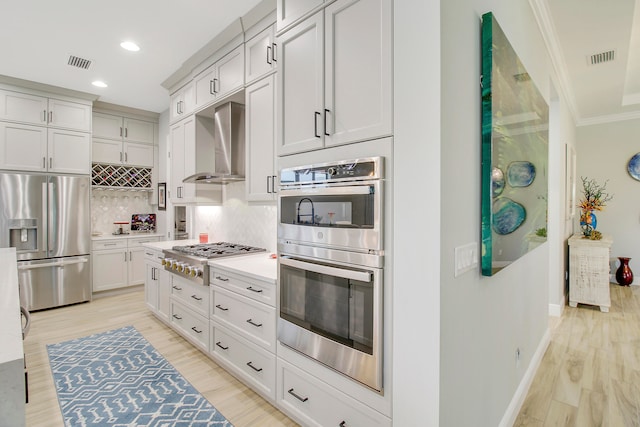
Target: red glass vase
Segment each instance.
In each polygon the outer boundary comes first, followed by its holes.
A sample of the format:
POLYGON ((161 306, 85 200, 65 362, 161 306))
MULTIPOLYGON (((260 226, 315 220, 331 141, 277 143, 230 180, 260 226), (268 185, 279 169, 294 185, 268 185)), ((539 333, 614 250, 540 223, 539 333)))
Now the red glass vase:
POLYGON ((620 265, 616 272, 616 279, 619 284, 623 286, 629 286, 633 281, 633 275, 632 271, 629 266, 629 260, 632 258, 622 257, 618 257, 619 261, 620 261, 620 265))

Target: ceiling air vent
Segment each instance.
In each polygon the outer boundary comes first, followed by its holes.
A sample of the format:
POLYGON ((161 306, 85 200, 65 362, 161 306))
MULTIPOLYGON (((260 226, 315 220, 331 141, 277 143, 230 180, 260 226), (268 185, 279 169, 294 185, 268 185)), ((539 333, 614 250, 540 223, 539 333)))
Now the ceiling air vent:
POLYGON ((92 61, 87 59, 82 58, 72 55, 70 55, 68 61, 68 65, 76 67, 83 69, 89 69, 90 65, 91 65, 92 61))
POLYGON ((600 64, 606 62, 610 62, 614 60, 615 58, 615 50, 610 50, 608 51, 602 52, 595 54, 591 55, 588 60, 590 65, 595 65, 600 64))

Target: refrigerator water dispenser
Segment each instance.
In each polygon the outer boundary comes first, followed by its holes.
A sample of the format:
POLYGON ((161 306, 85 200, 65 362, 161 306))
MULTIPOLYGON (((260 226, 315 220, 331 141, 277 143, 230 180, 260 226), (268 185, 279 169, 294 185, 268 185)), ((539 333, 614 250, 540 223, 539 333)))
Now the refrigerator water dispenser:
POLYGON ((11 219, 8 221, 9 235, 9 247, 15 247, 17 252, 26 251, 34 251, 38 250, 37 240, 38 242, 38 236, 37 219, 11 219))

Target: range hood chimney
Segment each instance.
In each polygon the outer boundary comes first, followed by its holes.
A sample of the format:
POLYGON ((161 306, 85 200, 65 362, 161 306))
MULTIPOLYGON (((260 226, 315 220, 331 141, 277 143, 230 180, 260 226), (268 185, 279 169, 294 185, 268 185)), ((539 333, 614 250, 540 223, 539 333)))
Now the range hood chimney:
POLYGON ((216 108, 214 115, 214 136, 213 140, 215 155, 213 162, 214 169, 210 171, 197 173, 183 179, 184 183, 226 184, 230 182, 245 181, 245 112, 244 105, 232 101, 216 108))

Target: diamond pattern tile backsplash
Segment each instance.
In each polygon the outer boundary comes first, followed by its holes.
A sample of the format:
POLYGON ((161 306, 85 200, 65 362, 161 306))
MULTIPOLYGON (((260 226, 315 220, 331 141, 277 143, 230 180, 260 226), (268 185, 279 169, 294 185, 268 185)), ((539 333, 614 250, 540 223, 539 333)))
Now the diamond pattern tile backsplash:
POLYGON ((195 208, 194 217, 194 231, 196 236, 202 232, 209 233, 209 242, 220 241, 225 241, 265 248, 270 252, 276 252, 277 230, 277 208, 275 204, 265 205, 249 205, 244 199, 244 183, 233 183, 225 186, 224 206, 200 206, 195 208))
POLYGON ((150 205, 151 192, 147 191, 98 190, 92 188, 91 206, 92 232, 100 232, 104 235, 110 234, 115 230, 114 221, 131 221, 132 214, 141 213, 155 213, 154 207, 150 205))

